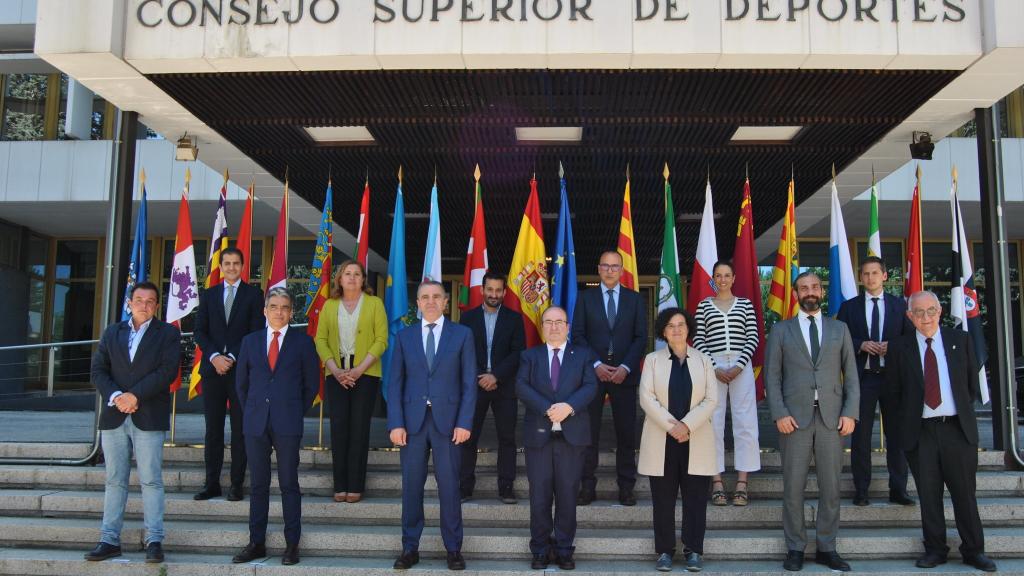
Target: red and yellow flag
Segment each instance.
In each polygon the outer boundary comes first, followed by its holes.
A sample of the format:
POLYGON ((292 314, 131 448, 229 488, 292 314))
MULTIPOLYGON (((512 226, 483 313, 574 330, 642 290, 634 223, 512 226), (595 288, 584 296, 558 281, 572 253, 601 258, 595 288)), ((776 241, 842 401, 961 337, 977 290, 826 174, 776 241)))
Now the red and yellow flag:
POLYGON ((798 246, 795 225, 794 181, 791 177, 788 188, 788 196, 786 212, 783 221, 783 227, 777 252, 770 290, 768 297, 768 308, 784 320, 794 317, 798 310, 798 302, 794 292, 793 283, 799 272, 798 246))
POLYGON ((756 252, 750 185, 749 178, 744 183, 743 197, 741 205, 733 258, 735 277, 733 292, 736 296, 747 298, 751 300, 757 320, 757 330, 758 344, 751 361, 755 377, 757 398, 759 401, 765 397, 762 374, 762 369, 764 362, 764 324, 761 285, 756 252))
MULTIPOLYGON (((320 224, 318 231, 317 242, 310 271, 310 276, 307 284, 306 297, 307 334, 312 338, 316 337, 321 310, 323 305, 330 296, 332 265, 333 239, 333 199, 332 184, 329 179, 320 224)), ((321 362, 319 390, 312 405, 322 403, 324 395, 324 370, 321 362)))
POLYGON ((638 292, 638 278, 635 246, 632 223, 630 192, 630 181, 627 173, 617 248, 617 252, 621 256, 623 268, 620 283, 624 287, 638 292))
POLYGON ((248 188, 248 195, 246 205, 243 214, 238 235, 236 239, 236 247, 243 253, 243 263, 241 275, 241 279, 247 283, 250 281, 251 262, 250 264, 251 247, 254 193, 254 180, 248 188))
POLYGON ((921 224, 921 170, 919 165, 916 171, 916 183, 913 191, 910 221, 907 239, 907 253, 906 272, 904 288, 904 296, 909 296, 923 289, 922 231, 921 224))
POLYGON ((478 164, 474 170, 475 183, 475 213, 468 246, 462 285, 459 291, 459 308, 464 311, 480 306, 483 302, 482 288, 483 278, 489 269, 485 227, 484 211, 480 181, 481 172, 478 164))
POLYGON ((513 310, 522 314, 525 331, 527 348, 542 343, 540 328, 542 315, 549 305, 550 293, 546 256, 536 178, 532 177, 530 184, 531 190, 522 221, 508 277, 509 288, 506 292, 504 304, 513 310))

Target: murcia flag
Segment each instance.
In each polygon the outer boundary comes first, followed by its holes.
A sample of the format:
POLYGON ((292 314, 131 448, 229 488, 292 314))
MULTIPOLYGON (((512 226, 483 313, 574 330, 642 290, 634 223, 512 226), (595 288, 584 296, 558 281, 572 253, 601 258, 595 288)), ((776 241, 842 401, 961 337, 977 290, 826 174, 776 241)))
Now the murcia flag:
MULTIPOLYGON (((167 299, 166 321, 180 328, 180 320, 192 312, 199 304, 198 281, 192 235, 189 205, 188 200, 191 172, 186 168, 185 182, 179 206, 173 261, 169 281, 169 288, 167 299)), ((181 385, 180 365, 179 370, 171 385, 171 393, 177 392, 181 385)))

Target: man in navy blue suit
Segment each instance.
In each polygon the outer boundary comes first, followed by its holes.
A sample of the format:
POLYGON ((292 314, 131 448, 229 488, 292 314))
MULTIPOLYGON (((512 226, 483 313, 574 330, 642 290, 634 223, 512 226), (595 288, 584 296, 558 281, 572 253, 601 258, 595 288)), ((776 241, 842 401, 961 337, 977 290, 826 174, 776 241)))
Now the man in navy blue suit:
POLYGON ((245 255, 237 248, 227 248, 220 253, 219 260, 222 283, 208 289, 201 294, 194 332, 196 344, 203 351, 199 372, 202 378, 203 401, 206 426, 204 452, 206 479, 204 489, 194 496, 194 500, 205 500, 222 495, 220 480, 224 454, 224 421, 230 403, 231 444, 230 486, 226 500, 237 501, 242 499, 246 464, 246 456, 242 422, 242 405, 235 391, 235 367, 243 337, 252 332, 260 330, 265 326, 263 294, 260 289, 245 282, 240 278, 245 255))
POLYGON ((868 494, 871 477, 871 443, 876 407, 880 402, 887 448, 887 463, 889 482, 889 498, 891 502, 904 505, 913 505, 914 501, 907 495, 908 464, 903 450, 890 441, 891 431, 895 429, 894 414, 894 400, 886 392, 886 357, 889 342, 915 331, 906 315, 907 307, 904 299, 884 292, 884 283, 888 278, 884 260, 874 256, 868 256, 860 262, 860 276, 865 292, 843 303, 836 318, 848 326, 857 355, 857 365, 860 381, 860 396, 859 419, 852 437, 851 464, 855 488, 854 505, 865 506, 869 504, 868 494))
POLYGON ((304 331, 290 329, 288 324, 292 317, 293 299, 286 289, 278 287, 268 291, 265 307, 266 328, 249 334, 242 341, 236 369, 236 383, 238 398, 243 406, 244 420, 243 430, 251 475, 250 524, 250 543, 232 559, 236 563, 248 562, 266 556, 265 543, 269 509, 269 493, 271 470, 270 455, 272 449, 276 452, 278 475, 282 501, 286 547, 281 561, 285 566, 299 563, 299 542, 301 534, 301 495, 298 477, 299 456, 305 413, 310 408, 319 388, 320 365, 313 341, 304 331))
POLYGON ((418 287, 416 300, 422 321, 399 332, 395 339, 387 385, 388 426, 391 441, 401 448, 402 488, 402 553, 393 565, 396 570, 409 569, 419 561, 418 547, 424 524, 423 498, 429 456, 432 450, 435 476, 440 503, 441 534, 447 553, 447 565, 450 570, 464 570, 466 565, 461 553, 463 535, 460 490, 461 445, 470 438, 477 393, 476 362, 472 331, 443 317, 449 299, 441 283, 426 279, 418 287))
POLYGON ((615 251, 608 250, 601 254, 598 268, 601 284, 582 293, 577 302, 573 317, 572 343, 590 348, 597 354, 594 366, 598 384, 597 392, 589 409, 591 441, 585 452, 582 484, 578 499, 578 505, 588 505, 595 499, 599 441, 605 394, 610 397, 616 436, 616 469, 620 503, 627 506, 636 505, 636 499, 633 492, 637 471, 635 456, 637 419, 637 388, 647 341, 647 311, 643 298, 636 292, 621 285, 622 257, 615 251))
POLYGON ((553 534, 557 562, 560 569, 571 570, 575 568, 573 556, 576 527, 576 499, 580 484, 584 451, 591 441, 590 426, 587 410, 597 391, 597 381, 593 366, 598 357, 585 346, 567 344, 569 326, 565 309, 550 306, 542 315, 542 333, 546 344, 533 347, 523 352, 516 380, 516 392, 526 407, 523 434, 530 491, 530 513, 532 569, 548 568, 551 539, 553 534), (553 500, 555 507, 554 521, 551 509, 553 500))

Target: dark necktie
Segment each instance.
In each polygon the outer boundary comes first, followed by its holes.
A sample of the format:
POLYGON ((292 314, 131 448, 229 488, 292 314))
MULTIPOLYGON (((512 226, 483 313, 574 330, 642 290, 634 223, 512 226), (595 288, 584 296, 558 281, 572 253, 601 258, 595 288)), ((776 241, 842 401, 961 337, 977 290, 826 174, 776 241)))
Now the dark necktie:
POLYGON ((810 347, 812 363, 816 364, 819 356, 820 348, 819 334, 815 319, 815 316, 809 314, 808 319, 810 323, 809 331, 810 347))
POLYGON ((426 342, 426 349, 425 351, 428 369, 432 369, 435 357, 435 339, 433 330, 437 323, 432 323, 427 325, 428 329, 428 334, 426 342))
POLYGON ((553 351, 550 370, 550 376, 552 389, 557 391, 560 372, 559 348, 555 348, 553 351))
MULTIPOLYGON (((607 297, 608 297, 606 310, 609 326, 609 328, 613 328, 615 324, 617 312, 616 304, 614 298, 614 290, 609 289, 607 292, 607 297)), ((613 339, 609 338, 608 354, 614 354, 614 346, 613 339)))
POLYGON ((268 362, 272 372, 275 368, 279 353, 279 341, 280 331, 273 331, 273 338, 268 349, 268 362))
POLYGON ((941 403, 941 396, 939 380, 939 374, 937 358, 932 348, 933 338, 926 338, 925 341, 927 346, 924 357, 925 404, 932 410, 936 409, 941 403))
MULTIPOLYGON (((872 297, 873 307, 871 315, 870 340, 874 342, 881 342, 880 325, 880 314, 878 302, 879 297, 872 297)), ((869 355, 869 366, 871 370, 876 372, 880 370, 880 357, 877 355, 869 355)))

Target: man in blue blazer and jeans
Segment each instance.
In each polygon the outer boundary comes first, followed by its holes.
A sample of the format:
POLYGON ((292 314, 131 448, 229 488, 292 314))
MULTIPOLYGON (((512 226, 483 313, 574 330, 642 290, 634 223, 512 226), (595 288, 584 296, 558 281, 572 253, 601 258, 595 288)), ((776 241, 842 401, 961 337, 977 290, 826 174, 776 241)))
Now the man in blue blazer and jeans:
POLYGON ((401 448, 402 490, 402 553, 393 565, 396 570, 409 569, 419 561, 418 547, 424 524, 423 496, 429 455, 433 451, 433 463, 439 498, 441 535, 447 552, 447 565, 450 570, 464 570, 466 565, 461 553, 463 533, 460 494, 461 445, 470 438, 477 395, 475 350, 471 330, 444 318, 443 313, 448 304, 447 294, 440 282, 425 280, 418 286, 416 299, 421 321, 400 331, 395 339, 387 385, 387 414, 391 441, 401 448))
POLYGON ((232 559, 236 563, 248 562, 266 556, 265 543, 269 509, 269 495, 271 468, 270 456, 272 448, 276 453, 279 485, 281 492, 286 548, 281 561, 285 566, 299 563, 298 549, 301 532, 301 495, 298 477, 299 456, 305 414, 311 406, 319 389, 320 365, 313 341, 303 330, 289 328, 294 301, 285 288, 277 287, 268 292, 265 304, 266 328, 247 335, 242 341, 236 368, 236 385, 238 397, 243 406, 243 426, 252 484, 250 504, 250 543, 232 559))

